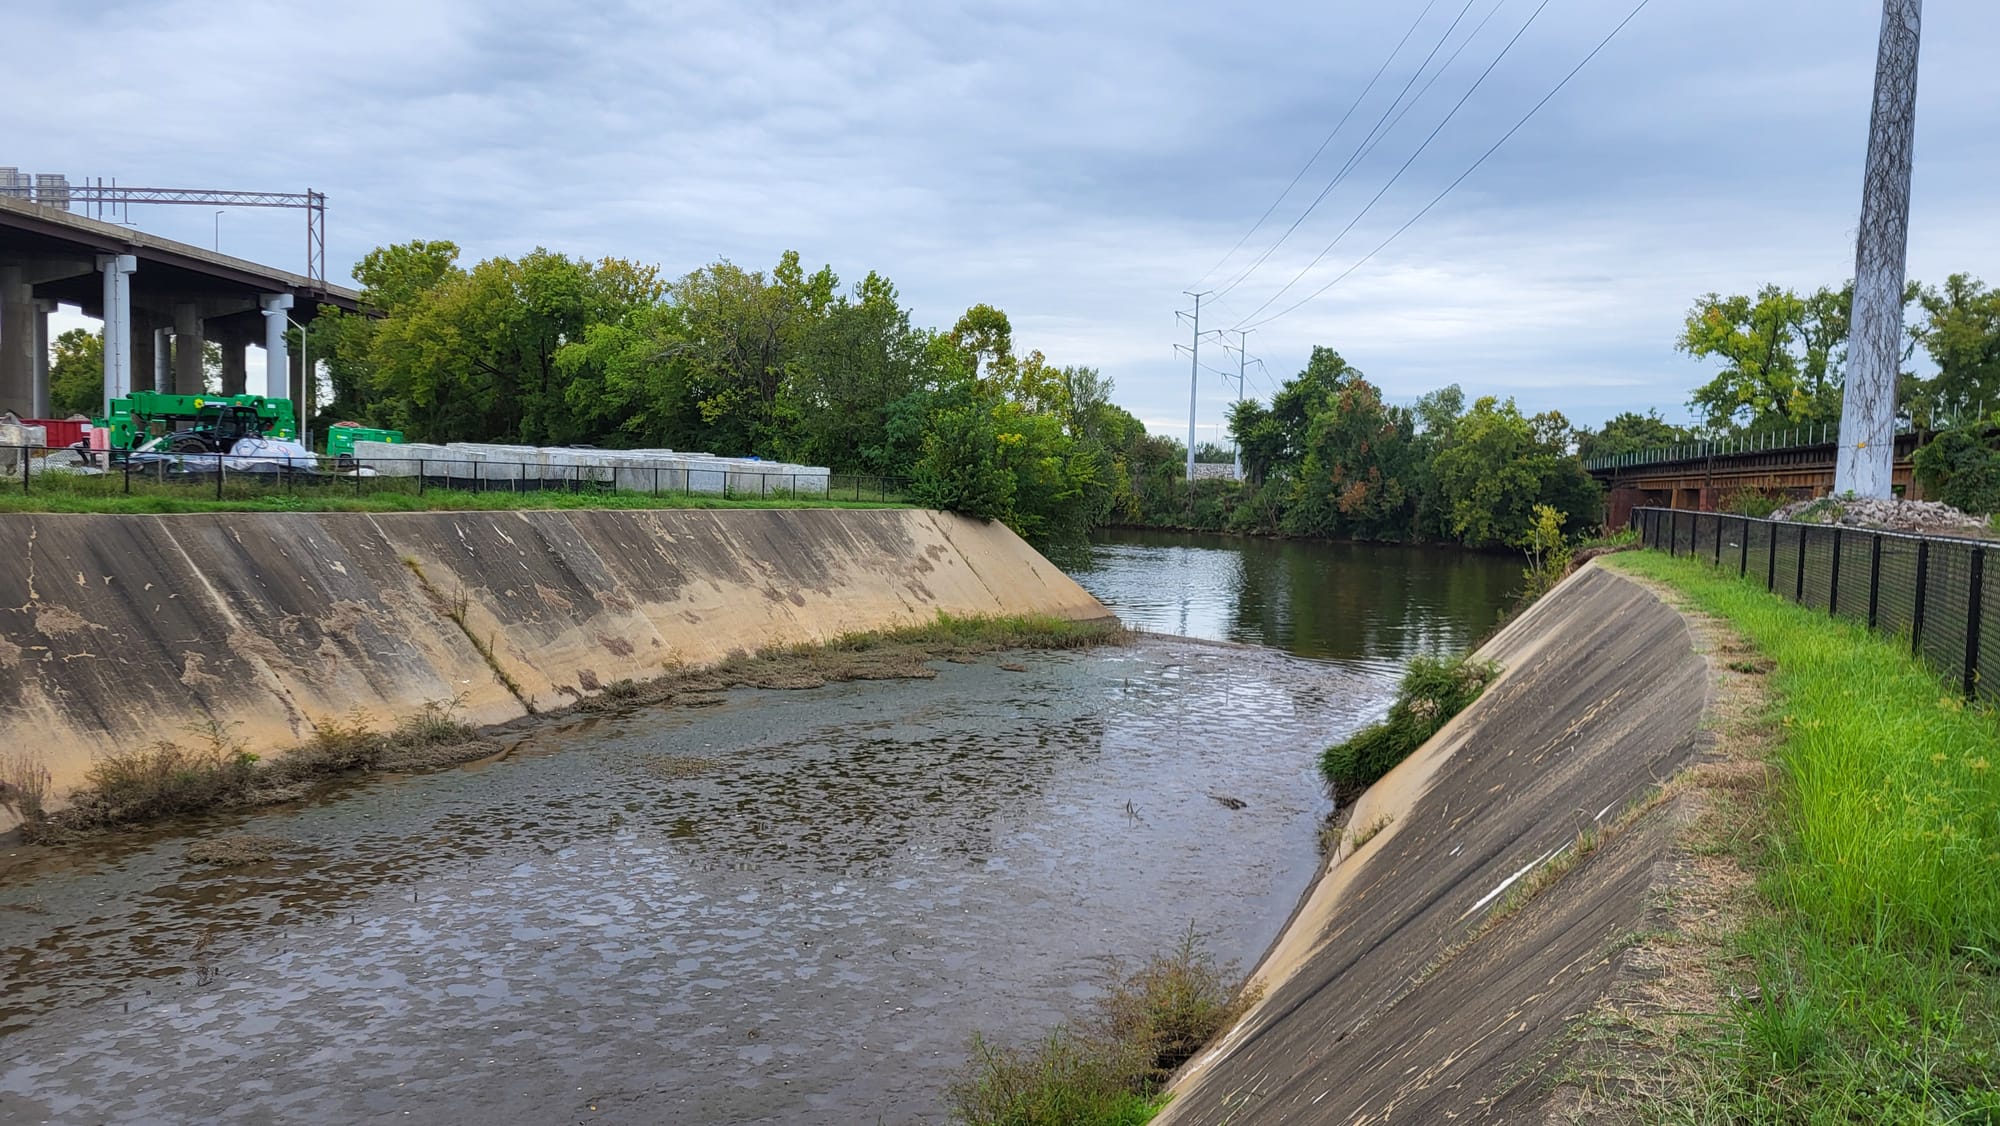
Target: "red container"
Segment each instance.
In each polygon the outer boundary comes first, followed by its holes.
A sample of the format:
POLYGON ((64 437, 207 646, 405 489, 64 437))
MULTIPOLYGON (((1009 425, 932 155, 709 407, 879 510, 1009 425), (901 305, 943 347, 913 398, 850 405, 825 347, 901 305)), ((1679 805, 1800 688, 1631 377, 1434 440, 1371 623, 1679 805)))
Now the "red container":
POLYGON ((92 424, 82 420, 38 420, 24 420, 25 425, 44 427, 46 433, 45 444, 50 448, 66 448, 86 441, 92 424))

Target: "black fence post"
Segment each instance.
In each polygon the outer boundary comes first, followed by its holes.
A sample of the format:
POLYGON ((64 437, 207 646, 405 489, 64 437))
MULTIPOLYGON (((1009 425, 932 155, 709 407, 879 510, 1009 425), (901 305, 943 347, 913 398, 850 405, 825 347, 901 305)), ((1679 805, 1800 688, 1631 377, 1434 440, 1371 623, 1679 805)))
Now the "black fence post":
POLYGON ((128 458, 123 464, 123 491, 128 495, 131 491, 131 482, 130 459, 128 458))
POLYGON ((1794 601, 1803 605, 1803 588, 1806 565, 1806 555, 1808 526, 1802 523, 1799 526, 1796 575, 1794 601))
POLYGON ((1779 526, 1776 522, 1769 524, 1769 534, 1767 546, 1767 592, 1775 593, 1776 545, 1779 534, 1777 530, 1779 526))
POLYGON ((1868 628, 1872 631, 1877 627, 1879 600, 1881 560, 1883 537, 1879 532, 1872 535, 1867 622, 1868 628))
POLYGON ((1748 546, 1748 541, 1751 525, 1751 518, 1746 515, 1739 518, 1742 526, 1740 536, 1740 542, 1739 579, 1747 576, 1748 546))
POLYGON ((1715 541, 1713 560, 1713 565, 1719 568, 1722 554, 1722 545, 1724 537, 1722 531, 1723 525, 1721 516, 1718 514, 1713 518, 1715 541))
POLYGON ((1830 566, 1829 595, 1828 611, 1830 616, 1836 616, 1837 612, 1842 546, 1842 530, 1837 525, 1833 532, 1832 554, 1830 566))
POLYGON ((1919 540, 1912 617, 1912 652, 1919 657, 1922 653, 1922 637, 1927 598, 1929 551, 1929 540, 1919 540))
POLYGON ((767 498, 768 474, 760 472, 760 500, 767 498))
POLYGON ((219 503, 223 498, 223 490, 225 467, 222 455, 216 454, 216 489, 215 498, 219 503))
POLYGON ((426 472, 427 468, 425 459, 420 458, 418 478, 420 496, 425 495, 426 487, 426 472))
POLYGON ((1974 547, 1971 555, 1964 667, 1964 693, 1969 699, 1973 697, 1977 688, 1981 630, 1983 577, 1986 549, 1982 547, 1974 547))
POLYGON ((1670 509, 1671 519, 1667 546, 1670 557, 1676 555, 1678 535, 1679 509, 1670 509))

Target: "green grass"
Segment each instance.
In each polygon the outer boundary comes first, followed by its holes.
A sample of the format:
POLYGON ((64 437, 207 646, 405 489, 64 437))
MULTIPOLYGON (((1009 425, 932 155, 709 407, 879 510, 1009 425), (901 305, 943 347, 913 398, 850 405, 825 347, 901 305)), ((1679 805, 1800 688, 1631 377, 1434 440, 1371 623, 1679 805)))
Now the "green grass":
POLYGON ((1678 1103, 1653 1108, 1664 1120, 1690 1122, 2000 1122, 2000 724, 1991 710, 1966 705, 1936 674, 1909 656, 1907 644, 1805 609, 1696 562, 1647 552, 1618 555, 1608 565, 1673 584, 1700 608, 1725 620, 1771 661, 1779 777, 1770 829, 1751 855, 1764 911, 1737 934, 1741 1000, 1725 1011, 1713 1033, 1681 1046, 1695 1057, 1699 1088, 1678 1103))
MULTIPOLYGON (((831 499, 815 494, 794 496, 776 489, 768 496, 730 497, 609 491, 605 490, 506 492, 427 488, 420 493, 414 478, 362 478, 358 494, 353 479, 328 479, 287 490, 245 478, 225 479, 219 500, 213 483, 164 483, 135 476, 128 483, 123 474, 113 473, 98 477, 35 475, 27 492, 0 484, 0 512, 175 514, 224 511, 331 512, 466 511, 536 509, 611 509, 876 508, 908 506, 894 490, 881 497, 865 482, 862 500, 831 499)), ((836 484, 835 497, 846 490, 836 484)))
POLYGON ((1417 656, 1410 661, 1387 717, 1323 751, 1320 764, 1321 773, 1337 802, 1349 802, 1400 763, 1474 700, 1498 674, 1498 666, 1466 656, 1443 657, 1417 656))

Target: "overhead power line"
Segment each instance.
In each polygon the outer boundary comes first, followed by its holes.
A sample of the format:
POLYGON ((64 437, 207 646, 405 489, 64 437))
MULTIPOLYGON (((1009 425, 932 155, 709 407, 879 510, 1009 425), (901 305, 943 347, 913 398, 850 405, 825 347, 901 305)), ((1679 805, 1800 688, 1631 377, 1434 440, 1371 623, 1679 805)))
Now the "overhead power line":
POLYGON ((1269 259, 1357 165, 1362 149, 1382 131, 1384 125, 1437 55, 1478 0, 1466 0, 1465 4, 1396 96, 1336 173, 1278 239, 1241 273, 1216 293, 1218 297, 1226 295, 1250 276, 1269 259))
POLYGON ((1301 168, 1256 221, 1233 246, 1192 284, 1199 285, 1230 259, 1270 217, 1316 162, 1366 98, 1438 1, 1429 0, 1361 92, 1301 168))
MULTIPOLYGON (((1251 312, 1251 319, 1301 281, 1360 222, 1400 179, 1478 90, 1553 0, 1541 0, 1540 4, 1445 116, 1383 186, 1342 230, 1303 268, 1289 281, 1251 312)), ((1231 328, 1254 327, 1245 318, 1231 328)))
POLYGON ((1463 172, 1406 222, 1361 259, 1311 294, 1280 311, 1244 327, 1252 328, 1271 323, 1321 296, 1375 257, 1432 210, 1477 170, 1551 101, 1647 7, 1652 0, 1639 0, 1638 4, 1574 67, 1518 121, 1463 172))

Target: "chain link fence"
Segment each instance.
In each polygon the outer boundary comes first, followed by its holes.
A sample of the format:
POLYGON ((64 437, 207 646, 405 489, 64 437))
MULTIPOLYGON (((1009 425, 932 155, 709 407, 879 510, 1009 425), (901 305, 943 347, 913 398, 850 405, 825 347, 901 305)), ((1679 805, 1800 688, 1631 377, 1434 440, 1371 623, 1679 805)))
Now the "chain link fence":
POLYGON ((2000 592, 1985 590, 1990 556, 2000 544, 1961 538, 1918 535, 1839 526, 1785 522, 1711 512, 1641 507, 1633 511, 1632 522, 1644 545, 1728 569, 1800 604, 1908 641, 1912 652, 1939 670, 1969 698, 2000 702, 2000 592))
POLYGON ((0 446, 0 488, 31 496, 41 493, 74 496, 163 495, 195 500, 227 501, 289 496, 303 498, 366 497, 400 493, 421 496, 440 491, 467 493, 560 493, 666 497, 900 503, 907 495, 907 479, 891 476, 762 469, 738 459, 676 459, 676 463, 620 462, 615 451, 581 464, 465 458, 395 458, 238 456, 203 453, 136 454, 117 458, 69 447, 0 446))

